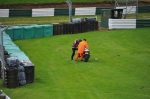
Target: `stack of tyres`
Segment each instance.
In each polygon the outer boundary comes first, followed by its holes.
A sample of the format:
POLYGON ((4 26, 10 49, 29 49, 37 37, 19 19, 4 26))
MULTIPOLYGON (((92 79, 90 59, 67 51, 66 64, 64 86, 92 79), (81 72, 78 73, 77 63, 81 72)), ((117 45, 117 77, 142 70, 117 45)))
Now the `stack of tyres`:
POLYGON ((23 64, 25 71, 26 79, 26 83, 33 83, 34 81, 34 65, 31 61, 25 60, 23 62, 24 66, 23 64))
POLYGON ((74 33, 78 33, 78 23, 74 23, 74 33))
POLYGON ((91 27, 91 31, 93 31, 93 27, 94 27, 93 23, 95 22, 91 21, 90 23, 91 27))
POLYGON ((0 99, 6 99, 6 95, 5 94, 1 94, 0 92, 0 99))
POLYGON ((63 33, 63 24, 53 24, 53 29, 54 35, 62 35, 63 33))
POLYGON ((84 32, 83 31, 83 22, 81 22, 80 25, 80 33, 84 32))
POLYGON ((94 31, 94 21, 89 21, 90 23, 90 31, 94 31))
POLYGON ((92 21, 88 21, 89 25, 89 30, 92 31, 92 27, 93 27, 92 21))
POLYGON ((69 34, 69 24, 68 23, 64 23, 63 26, 63 34, 69 34))
POLYGON ((88 21, 96 21, 98 19, 95 17, 86 17, 85 20, 88 21))
POLYGON ((68 34, 72 34, 72 27, 71 23, 68 23, 68 34))
POLYGON ((81 33, 85 32, 85 22, 82 22, 81 25, 81 33))
POLYGON ((98 21, 95 21, 94 24, 94 30, 98 30, 98 21))
POLYGON ((86 21, 82 22, 82 24, 83 32, 87 32, 86 23, 86 21))
POLYGON ((72 34, 73 34, 77 33, 75 31, 75 23, 72 23, 72 34))
POLYGON ((91 31, 91 26, 90 22, 87 21, 87 31, 91 31))
POLYGON ((53 35, 58 35, 58 30, 57 27, 58 29, 58 24, 53 24, 53 35))
POLYGON ((79 23, 79 30, 80 32, 78 33, 82 33, 83 31, 82 27, 82 23, 83 22, 79 23))
POLYGON ((66 34, 66 27, 67 27, 66 23, 63 23, 63 34, 66 34))
POLYGON ((63 34, 63 24, 59 24, 58 26, 59 32, 58 31, 59 35, 61 35, 63 34))
POLYGON ((79 32, 76 33, 81 33, 81 23, 76 23, 77 27, 77 31, 79 32))
POLYGON ((9 59, 9 55, 7 51, 5 49, 4 52, 4 56, 5 62, 8 57, 9 59))
POLYGON ((18 79, 18 71, 16 67, 7 67, 6 70, 6 87, 9 88, 15 88, 19 86, 18 79))
POLYGON ((73 34, 74 32, 74 26, 73 28, 74 23, 68 23, 69 29, 69 34, 73 34))

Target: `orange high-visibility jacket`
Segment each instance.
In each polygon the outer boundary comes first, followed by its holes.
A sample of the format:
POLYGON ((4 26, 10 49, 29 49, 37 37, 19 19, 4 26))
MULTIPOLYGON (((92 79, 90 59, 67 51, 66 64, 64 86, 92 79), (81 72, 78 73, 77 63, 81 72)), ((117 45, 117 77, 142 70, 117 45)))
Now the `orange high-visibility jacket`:
POLYGON ((85 48, 88 48, 88 46, 87 42, 83 40, 83 41, 79 43, 78 48, 78 53, 82 53, 81 54, 84 52, 85 48))

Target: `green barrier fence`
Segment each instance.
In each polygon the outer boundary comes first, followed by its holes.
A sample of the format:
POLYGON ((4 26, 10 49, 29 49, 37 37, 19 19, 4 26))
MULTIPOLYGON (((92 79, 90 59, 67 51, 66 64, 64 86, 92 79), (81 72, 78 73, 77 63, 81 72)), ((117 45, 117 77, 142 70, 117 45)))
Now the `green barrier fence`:
POLYGON ((29 60, 29 59, 23 51, 16 51, 12 53, 10 53, 10 57, 17 57, 17 59, 22 60, 29 60))
POLYGON ((34 30, 34 26, 24 26, 23 29, 23 34, 25 39, 28 39, 36 37, 35 36, 34 30))
POLYGON ((50 25, 46 24, 48 25, 43 25, 44 31, 43 35, 46 36, 52 36, 53 34, 53 25, 49 24, 50 25))
POLYGON ((150 6, 139 6, 138 9, 138 13, 145 13, 150 12, 150 6))
MULTIPOLYGON (((32 12, 33 14, 32 9, 9 9, 9 12, 5 12, 8 13, 9 16, 7 17, 32 17, 32 12)), ((69 14, 69 9, 67 8, 54 8, 54 13, 53 11, 54 15, 55 16, 68 16, 69 14)), ((146 13, 150 12, 150 6, 138 6, 138 13, 146 13)), ((100 15, 101 14, 101 10, 104 9, 113 9, 113 7, 96 7, 95 11, 96 10, 95 16, 96 15, 100 15)), ((72 15, 75 15, 76 8, 72 8, 72 15)), ((1 18, 1 14, 0 16, 1 18)))
POLYGON ((5 32, 7 33, 5 34, 8 34, 11 39, 14 40, 13 35, 13 30, 14 28, 13 27, 9 27, 5 32))
POLYGON ((32 15, 32 9, 10 9, 9 12, 9 17, 18 17, 25 16, 23 17, 27 16, 25 17, 31 17, 32 15))
POLYGON ((34 26, 35 30, 35 34, 34 32, 35 36, 35 38, 43 37, 44 35, 43 36, 44 29, 42 25, 36 25, 34 26))
POLYGON ((53 34, 53 25, 51 24, 46 24, 42 25, 37 25, 23 26, 12 26, 10 27, 5 31, 7 35, 10 35, 8 36, 12 39, 11 40, 28 39, 41 37, 48 36, 52 36, 53 34))
MULTIPOLYGON (((67 15, 68 17, 69 13, 69 9, 67 8, 55 8, 54 12, 54 16, 66 16, 67 15)), ((76 9, 72 8, 72 15, 75 15, 75 10, 76 9)))
POLYGON ((150 19, 140 19, 136 20, 136 26, 137 28, 150 27, 150 19))
POLYGON ((14 40, 17 40, 25 38, 23 36, 23 28, 20 26, 15 26, 14 29, 13 36, 14 40))

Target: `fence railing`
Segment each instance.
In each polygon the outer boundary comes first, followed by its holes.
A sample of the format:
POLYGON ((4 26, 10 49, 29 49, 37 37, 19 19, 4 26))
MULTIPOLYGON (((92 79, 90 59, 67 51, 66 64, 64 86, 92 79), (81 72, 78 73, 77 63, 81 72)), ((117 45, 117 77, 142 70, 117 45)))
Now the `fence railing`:
MULTIPOLYGON (((68 17, 69 13, 69 9, 67 8, 41 8, 39 9, 0 9, 0 17, 33 17, 48 16, 65 16, 67 15, 68 17)), ((72 8, 72 15, 76 15, 74 16, 79 15, 100 15, 101 13, 101 9, 113 9, 113 7, 82 7, 80 8, 72 8)), ((146 13, 150 12, 150 6, 139 6, 138 9, 138 13, 146 13)))
POLYGON ((109 19, 109 29, 132 29, 139 28, 150 27, 150 19, 109 19))

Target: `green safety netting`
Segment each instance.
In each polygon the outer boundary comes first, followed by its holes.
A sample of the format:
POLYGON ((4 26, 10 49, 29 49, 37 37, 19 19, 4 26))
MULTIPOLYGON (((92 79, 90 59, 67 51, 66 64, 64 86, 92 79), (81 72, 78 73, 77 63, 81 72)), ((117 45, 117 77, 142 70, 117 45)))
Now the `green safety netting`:
POLYGON ((23 26, 11 26, 5 31, 9 36, 12 40, 26 39, 30 38, 28 39, 32 38, 36 38, 48 36, 52 36, 53 34, 53 25, 51 24, 47 24, 41 25, 33 24, 35 25, 23 26))
POLYGON ((47 25, 43 25, 44 29, 44 34, 42 35, 47 36, 52 36, 53 34, 53 25, 49 24, 45 24, 47 25))
POLYGON ((34 26, 24 26, 23 29, 23 34, 25 39, 32 38, 36 37, 35 36, 34 30, 34 26))
POLYGON ((9 45, 13 45, 15 46, 17 45, 13 43, 11 37, 10 39, 9 35, 4 32, 3 35, 3 45, 5 46, 9 45))
MULTIPOLYGON (((9 36, 9 34, 6 34, 4 31, 3 36, 3 44, 4 48, 8 53, 10 58, 11 57, 17 57, 17 59, 22 60, 29 60, 29 59, 25 54, 23 51, 21 51, 19 47, 15 44, 13 42, 9 36)), ((18 27, 15 27, 14 31, 15 30, 15 28, 17 33, 14 35, 19 35, 19 33, 17 32, 21 31, 23 30, 19 30, 22 28, 18 27)), ((16 39, 18 39, 17 36, 16 39)))
POLYGON ((53 34, 53 25, 51 24, 46 24, 44 25, 38 25, 22 26, 13 26, 9 27, 5 32, 7 33, 3 33, 3 42, 5 50, 7 51, 10 57, 16 57, 20 60, 29 60, 28 56, 26 56, 24 52, 20 50, 18 46, 15 44, 14 44, 12 40, 17 40, 21 39, 34 38, 46 36, 52 36, 53 34))
POLYGON ((43 37, 44 27, 41 25, 34 25, 35 31, 34 30, 35 34, 35 38, 42 37, 43 37))
POLYGON ((20 51, 19 47, 14 45, 4 45, 5 50, 9 52, 7 53, 18 51, 20 51))
POLYGON ((12 45, 10 46, 16 46, 16 44, 15 44, 9 40, 4 39, 3 45, 6 46, 12 45))
POLYGON ((13 30, 14 28, 13 27, 9 27, 5 32, 6 32, 6 35, 7 33, 12 40, 13 40, 13 30))
POLYGON ((10 57, 17 57, 17 59, 22 60, 29 60, 29 59, 25 54, 23 51, 15 51, 17 52, 10 53, 10 57))
POLYGON ((14 40, 22 39, 24 38, 23 35, 23 28, 20 26, 16 26, 15 28, 14 26, 13 37, 14 40))

